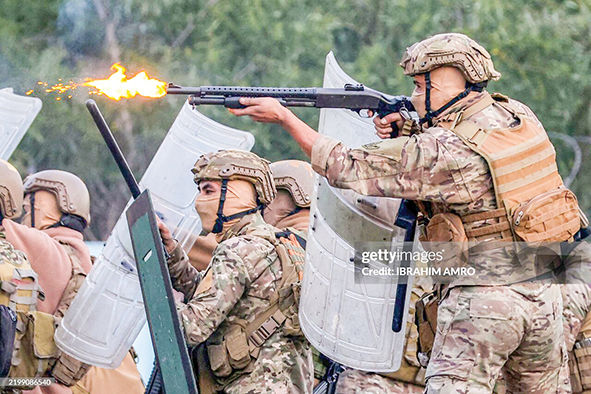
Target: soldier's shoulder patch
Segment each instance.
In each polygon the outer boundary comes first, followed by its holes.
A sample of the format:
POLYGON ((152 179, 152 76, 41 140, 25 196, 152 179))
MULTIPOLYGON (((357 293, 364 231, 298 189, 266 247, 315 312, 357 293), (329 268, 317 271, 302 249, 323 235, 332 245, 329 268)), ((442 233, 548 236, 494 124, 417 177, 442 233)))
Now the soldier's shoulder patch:
POLYGON ((402 136, 394 138, 368 144, 362 146, 362 149, 367 151, 368 153, 380 155, 385 156, 391 158, 395 160, 400 160, 401 155, 404 145, 409 141, 410 137, 406 136, 402 136))
POLYGON ((495 101, 507 102, 509 101, 509 97, 503 94, 496 92, 494 93, 492 93, 491 96, 495 101))
POLYGON ((362 148, 366 150, 376 150, 380 148, 380 142, 374 142, 368 144, 362 145, 362 148))

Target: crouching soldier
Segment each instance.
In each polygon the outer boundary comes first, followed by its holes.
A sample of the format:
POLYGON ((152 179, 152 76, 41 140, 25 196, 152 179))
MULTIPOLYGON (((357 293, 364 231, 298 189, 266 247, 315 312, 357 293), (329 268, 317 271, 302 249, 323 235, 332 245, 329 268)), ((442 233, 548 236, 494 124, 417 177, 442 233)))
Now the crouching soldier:
POLYGON ((168 263, 173 286, 184 294, 186 303, 179 306, 179 314, 188 344, 192 346, 199 346, 196 353, 201 393, 220 391, 228 393, 261 392, 311 392, 313 378, 310 346, 299 329, 297 318, 297 301, 293 291, 299 282, 301 271, 276 236, 277 229, 264 222, 259 211, 275 197, 276 191, 268 162, 247 151, 227 150, 201 156, 193 169, 194 179, 201 191, 194 204, 201 219, 204 232, 216 234, 219 245, 215 248, 211 262, 202 274, 189 264, 189 260, 164 224, 159 224, 164 244, 171 257, 168 263))

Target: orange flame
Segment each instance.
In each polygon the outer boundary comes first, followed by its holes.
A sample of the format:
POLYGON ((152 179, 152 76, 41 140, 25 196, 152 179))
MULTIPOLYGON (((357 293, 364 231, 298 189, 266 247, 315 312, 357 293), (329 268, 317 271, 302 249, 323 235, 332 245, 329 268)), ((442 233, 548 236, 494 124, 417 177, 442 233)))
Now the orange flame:
MULTIPOLYGON (((52 93, 56 94, 55 99, 59 101, 66 98, 72 99, 72 91, 77 89, 82 86, 91 88, 88 95, 104 95, 110 98, 118 101, 122 98, 132 98, 137 95, 155 98, 163 97, 167 92, 167 83, 163 81, 149 77, 145 71, 140 72, 129 79, 125 73, 126 69, 117 62, 110 67, 115 72, 106 79, 94 79, 86 78, 84 82, 75 82, 72 80, 65 82, 60 78, 58 83, 50 86, 48 82, 38 81, 39 89, 43 89, 47 93, 52 93)), ((34 89, 26 91, 25 95, 30 95, 34 93, 34 89)))
POLYGON ((115 72, 107 79, 103 79, 89 80, 81 85, 98 89, 96 93, 105 95, 110 98, 118 101, 122 98, 132 98, 138 95, 146 97, 158 98, 167 94, 167 83, 150 77, 143 71, 128 79, 125 73, 126 69, 117 62, 110 67, 115 72))

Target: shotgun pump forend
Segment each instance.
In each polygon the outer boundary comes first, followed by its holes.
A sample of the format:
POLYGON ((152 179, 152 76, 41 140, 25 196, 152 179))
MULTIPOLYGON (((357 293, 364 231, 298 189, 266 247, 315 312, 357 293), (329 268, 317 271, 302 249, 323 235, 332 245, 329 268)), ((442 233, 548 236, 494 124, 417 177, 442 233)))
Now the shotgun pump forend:
MULTIPOLYGON (((180 94, 189 95, 189 103, 194 106, 201 105, 222 105, 228 108, 246 108, 238 101, 242 97, 271 97, 277 99, 283 106, 290 107, 337 108, 349 109, 356 112, 361 116, 366 116, 366 111, 370 110, 381 118, 391 113, 401 112, 404 118, 418 118, 408 96, 386 96, 379 92, 368 88, 360 84, 347 84, 342 88, 295 88, 261 87, 217 86, 185 87, 177 86, 171 83, 167 89, 167 94, 180 94)), ((396 125, 392 124, 394 137, 398 135, 396 125)))

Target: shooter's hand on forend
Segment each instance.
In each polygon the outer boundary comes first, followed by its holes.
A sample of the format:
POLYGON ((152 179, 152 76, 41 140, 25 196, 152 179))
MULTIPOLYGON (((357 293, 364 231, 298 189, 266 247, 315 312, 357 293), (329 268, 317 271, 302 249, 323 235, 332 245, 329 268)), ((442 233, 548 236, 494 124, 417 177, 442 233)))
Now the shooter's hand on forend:
POLYGON ((383 139, 387 139, 392 138, 393 129, 391 124, 394 123, 396 124, 398 128, 397 132, 403 128, 404 120, 398 111, 387 115, 382 118, 378 116, 374 117, 373 121, 376 132, 379 138, 383 139))
POLYGON ((237 116, 249 116, 256 121, 266 123, 275 123, 279 124, 283 123, 289 109, 285 108, 278 100, 268 97, 255 98, 241 97, 239 100, 241 104, 245 105, 247 108, 239 109, 235 109, 229 108, 228 110, 233 114, 237 116))
POLYGON ((177 241, 172 237, 172 234, 166 225, 156 216, 156 219, 161 238, 165 248, 168 253, 171 254, 177 245, 177 241))

